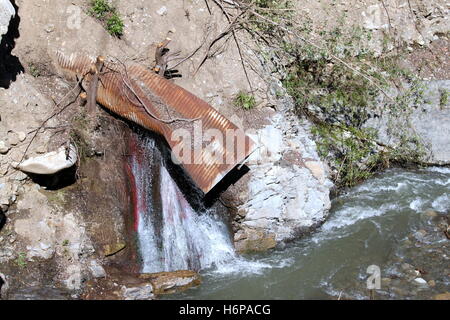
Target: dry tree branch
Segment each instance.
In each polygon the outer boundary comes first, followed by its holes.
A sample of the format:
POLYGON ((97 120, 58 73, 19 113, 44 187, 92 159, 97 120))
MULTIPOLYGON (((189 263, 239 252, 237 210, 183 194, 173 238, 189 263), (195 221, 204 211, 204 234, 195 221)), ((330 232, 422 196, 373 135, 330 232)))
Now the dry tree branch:
MULTIPOLYGON (((234 41, 237 47, 243 69, 244 72, 248 83, 249 84, 250 92, 253 92, 253 90, 244 61, 244 59, 242 53, 241 47, 237 38, 236 33, 234 28, 231 29, 231 30, 234 41)), ((212 0, 221 10, 224 14, 227 20, 230 25, 233 23, 230 16, 226 10, 218 0, 212 0)), ((245 14, 245 10, 242 10, 240 14, 236 17, 236 19, 244 14, 245 14)))
MULTIPOLYGON (((362 77, 368 81, 373 85, 385 96, 390 100, 394 102, 394 99, 377 83, 368 75, 358 70, 347 62, 335 55, 330 52, 325 48, 306 38, 297 33, 295 33, 291 30, 276 22, 262 15, 255 11, 254 5, 249 4, 245 5, 237 1, 233 1, 233 3, 226 2, 234 6, 234 8, 241 10, 241 12, 245 12, 249 13, 254 16, 289 34, 294 36, 304 42, 307 43, 317 49, 322 51, 326 51, 331 58, 362 77)), ((216 3, 219 0, 212 0, 216 3)), ((223 6, 220 7, 223 9, 223 6)))
POLYGON ((301 40, 318 49, 323 51, 323 50, 327 51, 330 57, 334 60, 340 63, 357 74, 358 74, 368 81, 373 85, 389 99, 394 102, 394 100, 391 96, 387 94, 383 88, 375 82, 367 75, 366 75, 352 66, 351 65, 335 55, 331 53, 325 48, 318 45, 310 40, 305 38, 300 35, 295 33, 287 28, 272 20, 261 15, 253 10, 250 9, 249 12, 259 18, 269 23, 270 24, 279 28, 287 33, 295 36, 301 40))
POLYGON ((193 122, 201 118, 194 118, 190 119, 184 118, 172 118, 169 113, 166 104, 165 106, 169 116, 171 120, 162 119, 153 114, 150 109, 133 87, 133 80, 129 77, 126 65, 118 58, 114 57, 122 67, 124 70, 123 74, 120 72, 111 68, 110 68, 113 72, 117 72, 120 76, 122 81, 125 86, 133 95, 140 105, 138 105, 131 100, 129 96, 125 94, 127 99, 135 105, 143 108, 149 116, 153 118, 158 121, 168 124, 181 121, 188 122, 193 122))
POLYGON ((41 129, 44 127, 47 122, 56 116, 60 114, 68 107, 74 103, 77 99, 81 91, 80 86, 83 81, 85 77, 88 73, 86 73, 79 79, 74 87, 58 102, 55 102, 52 97, 52 99, 55 104, 55 107, 57 107, 64 101, 68 98, 70 94, 71 94, 78 88, 79 90, 74 99, 45 119, 41 124, 35 131, 23 154, 21 159, 18 164, 19 165, 22 163, 32 143, 41 129))

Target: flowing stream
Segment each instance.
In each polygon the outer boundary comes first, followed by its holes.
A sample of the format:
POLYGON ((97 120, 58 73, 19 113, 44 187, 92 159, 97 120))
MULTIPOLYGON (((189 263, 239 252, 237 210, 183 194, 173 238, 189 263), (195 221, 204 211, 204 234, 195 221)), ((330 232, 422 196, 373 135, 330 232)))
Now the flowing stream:
POLYGON ((376 299, 427 298, 450 290, 449 241, 444 233, 448 226, 450 209, 450 169, 436 167, 410 171, 398 169, 389 170, 348 191, 334 200, 329 218, 315 233, 289 244, 286 248, 259 254, 240 256, 235 253, 226 224, 214 210, 193 210, 158 156, 152 139, 140 139, 142 150, 131 157, 131 166, 136 186, 135 205, 136 227, 142 260, 142 273, 187 269, 200 270, 204 283, 200 286, 167 298, 194 299, 366 299, 371 296, 376 299), (371 292, 367 288, 367 268, 372 265, 379 267, 381 288, 371 292))
POLYGON ((250 255, 239 261, 229 262, 236 267, 210 269, 202 271, 203 285, 169 298, 196 299, 368 299, 372 295, 367 288, 368 267, 373 264, 380 268, 381 288, 372 293, 374 299, 426 299, 450 290, 449 241, 443 232, 447 228, 450 210, 450 168, 429 168, 420 170, 408 171, 397 169, 389 170, 352 189, 334 200, 329 219, 313 234, 290 244, 287 248, 262 254, 250 255))

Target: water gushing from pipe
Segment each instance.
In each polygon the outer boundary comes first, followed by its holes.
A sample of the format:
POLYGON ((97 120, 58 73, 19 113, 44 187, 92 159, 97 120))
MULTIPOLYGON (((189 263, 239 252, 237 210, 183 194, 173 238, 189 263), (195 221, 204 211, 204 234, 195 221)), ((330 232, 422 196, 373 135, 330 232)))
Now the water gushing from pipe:
POLYGON ((131 154, 130 165, 135 190, 134 207, 136 223, 137 239, 142 261, 142 273, 181 270, 199 270, 221 265, 237 257, 226 225, 212 209, 197 213, 191 206, 164 165, 154 140, 147 138, 140 138, 136 145, 140 146, 131 154))

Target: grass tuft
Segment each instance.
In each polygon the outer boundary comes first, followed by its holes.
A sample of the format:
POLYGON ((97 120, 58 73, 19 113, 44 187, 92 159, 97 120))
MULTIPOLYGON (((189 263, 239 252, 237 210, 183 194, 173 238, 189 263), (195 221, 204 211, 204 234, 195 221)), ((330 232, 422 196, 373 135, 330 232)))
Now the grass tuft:
POLYGON ((113 36, 119 37, 123 35, 124 28, 124 24, 122 19, 117 11, 117 9, 109 4, 106 0, 91 0, 91 7, 88 12, 93 16, 103 23, 107 31, 113 36))
POLYGON ((234 105, 245 110, 249 110, 254 108, 256 105, 256 100, 254 96, 247 93, 243 91, 240 91, 236 96, 234 100, 234 105))

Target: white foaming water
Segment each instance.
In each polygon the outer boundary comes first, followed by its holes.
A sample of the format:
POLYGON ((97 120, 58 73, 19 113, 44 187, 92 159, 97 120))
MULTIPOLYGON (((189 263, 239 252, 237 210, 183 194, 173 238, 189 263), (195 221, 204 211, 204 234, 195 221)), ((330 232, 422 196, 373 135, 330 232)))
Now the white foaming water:
POLYGON ((424 170, 431 172, 435 172, 445 174, 450 174, 450 168, 446 167, 431 167, 424 170))
POLYGON ((242 273, 260 273, 266 269, 286 266, 287 261, 281 261, 277 264, 270 264, 258 261, 251 261, 238 256, 235 252, 234 247, 225 223, 221 221, 211 212, 197 213, 189 204, 167 170, 162 165, 160 173, 161 214, 158 222, 154 212, 148 212, 149 201, 141 199, 150 191, 146 190, 145 177, 136 174, 136 184, 141 185, 139 192, 139 203, 144 204, 138 206, 139 216, 138 236, 143 264, 142 272, 146 273, 181 270, 200 270, 209 269, 210 273, 219 274, 242 273))
POLYGON ((437 198, 432 202, 432 206, 435 210, 439 211, 444 212, 450 209, 450 198, 448 194, 443 194, 445 195, 440 196, 437 198))
POLYGON ((411 202, 409 206, 410 208, 411 209, 417 212, 418 211, 423 207, 424 201, 418 197, 411 202))
POLYGON ((374 217, 379 216, 389 211, 398 209, 398 204, 385 204, 377 208, 374 208, 366 206, 349 206, 344 207, 338 211, 338 215, 337 215, 324 223, 321 229, 324 231, 330 231, 340 229, 344 227, 349 226, 354 224, 358 221, 363 220, 374 217))
MULTIPOLYGON (((220 265, 236 257, 226 225, 214 217, 209 211, 199 215, 193 210, 166 169, 161 166, 160 171, 161 178, 160 182, 161 208, 160 221, 157 221, 157 214, 139 206, 139 218, 138 235, 143 264, 143 272, 148 273, 153 272, 183 270, 199 270, 220 265)), ((139 197, 143 197, 151 190, 139 190, 139 197)))

